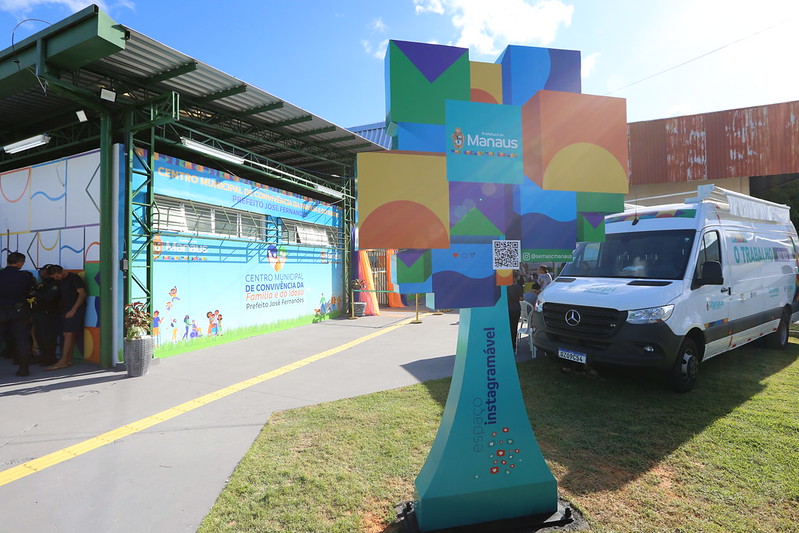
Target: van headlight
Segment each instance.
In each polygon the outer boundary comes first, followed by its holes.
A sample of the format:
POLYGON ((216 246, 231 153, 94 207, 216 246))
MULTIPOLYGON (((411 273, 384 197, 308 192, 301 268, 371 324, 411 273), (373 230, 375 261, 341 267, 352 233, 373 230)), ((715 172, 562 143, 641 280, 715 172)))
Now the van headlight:
POLYGON ((544 302, 540 297, 538 298, 537 298, 535 303, 534 306, 534 311, 540 313, 544 310, 543 309, 544 302))
POLYGON ((663 322, 669 319, 672 314, 674 308, 674 304, 662 306, 642 309, 628 311, 627 322, 633 324, 648 324, 660 322, 663 322))

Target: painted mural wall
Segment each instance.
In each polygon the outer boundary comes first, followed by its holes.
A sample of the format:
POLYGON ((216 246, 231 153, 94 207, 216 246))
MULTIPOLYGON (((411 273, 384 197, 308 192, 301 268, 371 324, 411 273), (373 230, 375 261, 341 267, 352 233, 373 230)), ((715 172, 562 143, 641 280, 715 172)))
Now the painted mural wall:
POLYGON ((246 180, 232 174, 156 153, 154 184, 156 199, 154 251, 153 311, 155 315, 156 355, 162 357, 216 343, 323 320, 340 312, 343 269, 342 252, 334 246, 317 245, 328 239, 325 227, 338 234, 341 222, 341 209, 336 206, 246 180))
POLYGON ((99 151, 92 151, 0 174, 0 221, 1 227, 0 244, 3 267, 8 251, 23 252, 28 258, 25 268, 35 273, 44 264, 58 264, 68 270, 82 274, 88 294, 84 336, 76 342, 78 353, 86 360, 99 363, 99 316, 100 156, 99 151))
MULTIPOLYGON (((156 153, 154 192, 165 206, 184 206, 184 231, 162 231, 155 237, 153 294, 158 356, 167 356, 205 346, 211 338, 216 343, 323 320, 337 314, 341 308, 343 266, 342 253, 337 247, 308 244, 324 239, 322 229, 340 232, 341 209, 334 205, 241 179, 234 175, 156 153), (242 227, 251 231, 245 236, 215 235, 204 226, 202 215, 190 230, 185 212, 215 213, 210 229, 230 233, 230 212, 238 215, 237 221, 250 220, 242 227), (301 222, 299 230, 295 226, 290 240, 286 234, 286 222, 301 222), (254 228, 253 224, 271 224, 274 230, 254 228), (220 230, 220 219, 229 226, 220 230)), ((33 272, 49 262, 83 275, 88 295, 84 339, 78 339, 78 354, 85 360, 100 364, 99 280, 100 220, 100 152, 96 150, 0 174, 0 251, 2 266, 9 251, 22 251, 28 258, 25 268, 33 272)), ((119 205, 123 205, 124 149, 117 145, 115 173, 119 184, 119 205)), ((122 243, 123 219, 118 219, 118 234, 122 243)))

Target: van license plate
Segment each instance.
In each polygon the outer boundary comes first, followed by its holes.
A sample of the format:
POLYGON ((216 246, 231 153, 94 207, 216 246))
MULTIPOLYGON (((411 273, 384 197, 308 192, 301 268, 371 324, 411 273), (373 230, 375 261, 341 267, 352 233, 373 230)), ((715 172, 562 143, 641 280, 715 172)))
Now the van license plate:
POLYGON ((558 349, 558 357, 564 359, 576 362, 586 364, 586 354, 579 353, 568 350, 562 349, 558 349))

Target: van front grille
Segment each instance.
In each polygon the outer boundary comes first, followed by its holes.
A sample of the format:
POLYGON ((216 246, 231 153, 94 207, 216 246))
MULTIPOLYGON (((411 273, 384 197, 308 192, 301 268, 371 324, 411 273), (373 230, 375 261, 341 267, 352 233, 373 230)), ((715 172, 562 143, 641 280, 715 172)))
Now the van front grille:
POLYGON ((608 308, 604 308, 548 303, 543 304, 543 318, 546 325, 552 332, 564 335, 598 339, 613 336, 626 318, 627 312, 608 308))

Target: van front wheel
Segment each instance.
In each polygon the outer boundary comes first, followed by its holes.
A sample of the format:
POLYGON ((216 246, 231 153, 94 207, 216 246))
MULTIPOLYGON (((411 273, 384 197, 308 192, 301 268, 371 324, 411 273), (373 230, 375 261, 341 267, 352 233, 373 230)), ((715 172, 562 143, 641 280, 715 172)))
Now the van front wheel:
POLYGON ((679 350, 678 355, 671 373, 670 385, 677 392, 684 393, 692 390, 695 384, 698 372, 700 360, 699 357, 699 350, 694 340, 686 338, 683 342, 679 350))
POLYGON ((790 314, 786 309, 782 315, 777 330, 767 337, 767 344, 769 348, 780 350, 784 350, 788 344, 789 330, 790 314))

